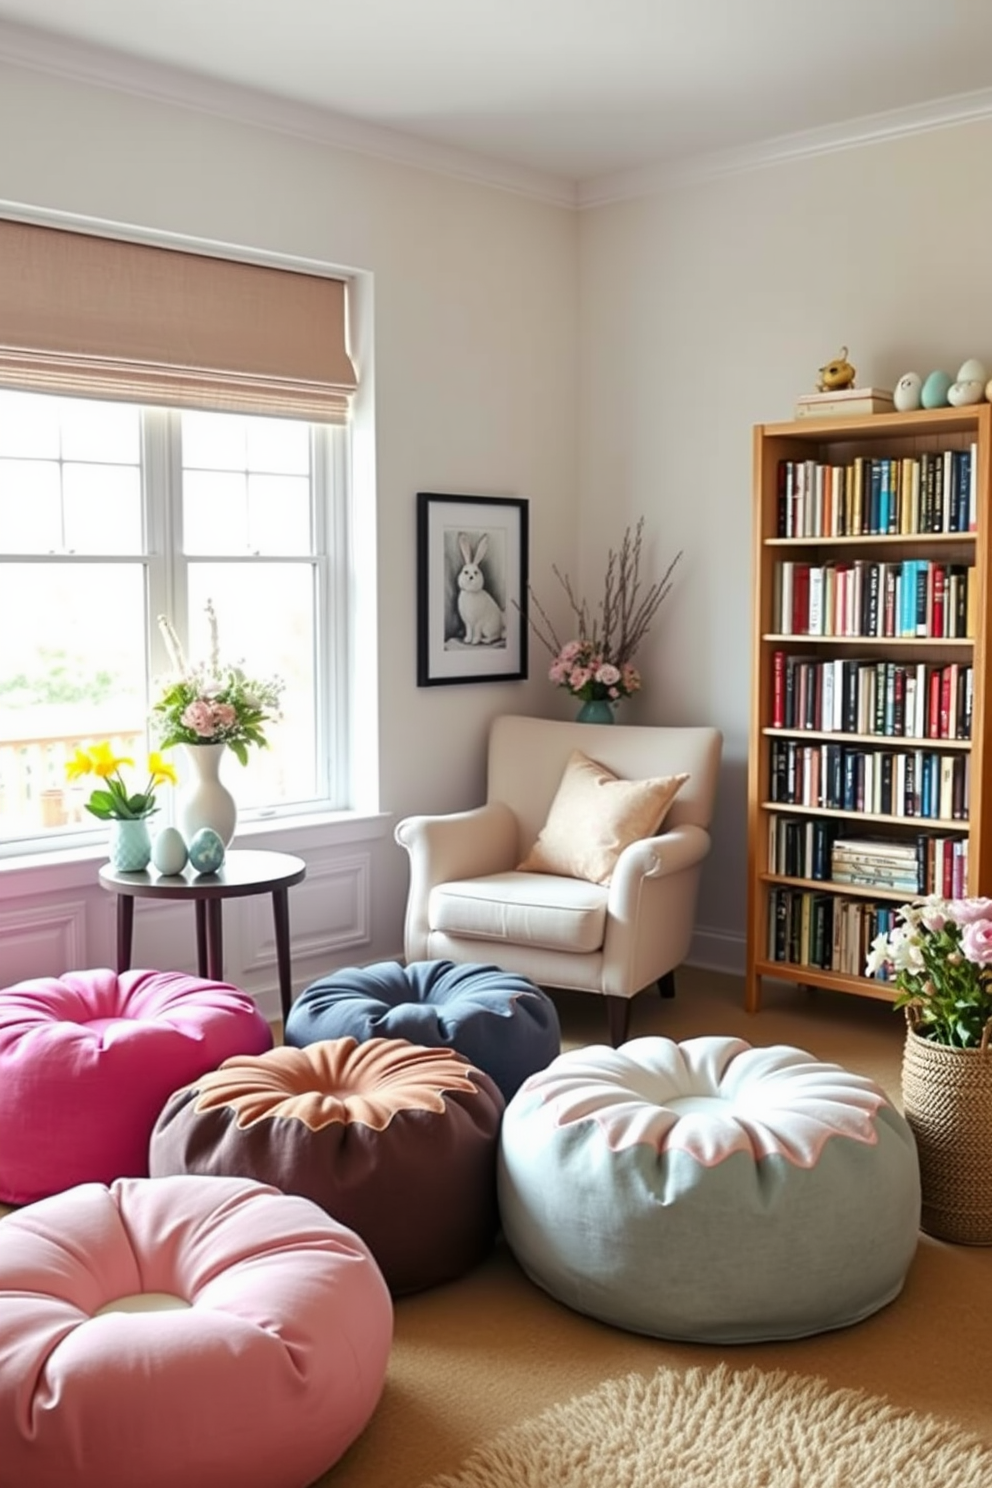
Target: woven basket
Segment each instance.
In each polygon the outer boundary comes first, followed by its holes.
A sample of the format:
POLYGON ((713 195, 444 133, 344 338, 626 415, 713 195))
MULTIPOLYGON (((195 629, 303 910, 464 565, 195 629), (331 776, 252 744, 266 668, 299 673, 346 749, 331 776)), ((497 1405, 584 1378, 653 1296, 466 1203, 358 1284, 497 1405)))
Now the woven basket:
POLYGON ((916 1030, 912 1007, 907 1009, 907 1031, 902 1070, 904 1113, 916 1139, 920 1166, 922 1194, 921 1229, 935 1237, 963 1244, 992 1245, 992 1052, 989 1048, 992 1020, 986 1025, 980 1048, 960 1049, 926 1040, 916 1030))

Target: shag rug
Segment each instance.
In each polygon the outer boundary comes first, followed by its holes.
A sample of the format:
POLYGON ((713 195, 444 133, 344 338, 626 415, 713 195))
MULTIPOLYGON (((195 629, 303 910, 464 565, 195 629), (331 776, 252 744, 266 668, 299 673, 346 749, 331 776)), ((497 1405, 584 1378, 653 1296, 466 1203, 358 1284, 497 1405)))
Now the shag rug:
POLYGON ((423 1488, 988 1488, 992 1481, 992 1449, 933 1417, 918 1415, 856 1390, 832 1390, 823 1379, 721 1365, 714 1369, 690 1368, 683 1374, 664 1368, 649 1378, 630 1373, 508 1430, 472 1454, 455 1473, 435 1477, 423 1488))

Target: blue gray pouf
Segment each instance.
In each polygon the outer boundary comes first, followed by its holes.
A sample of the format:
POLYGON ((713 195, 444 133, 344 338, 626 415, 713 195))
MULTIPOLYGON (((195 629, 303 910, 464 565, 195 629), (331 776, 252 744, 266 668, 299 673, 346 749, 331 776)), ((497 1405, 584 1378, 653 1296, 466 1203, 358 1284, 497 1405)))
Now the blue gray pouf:
POLYGON ((508 1102, 526 1077, 545 1068, 560 1051, 560 1026, 553 1000, 526 978, 491 965, 436 960, 416 962, 404 967, 392 961, 338 971, 311 984, 293 1004, 285 1024, 285 1043, 302 1048, 318 1040, 352 1037, 361 1042, 374 1038, 404 1039, 426 1047, 451 1047, 493 1079, 508 1102))
POLYGON ((616 1050, 598 1046, 567 1052, 525 1083, 504 1112, 499 1169, 499 1207, 506 1241, 530 1278, 561 1302, 602 1320, 643 1334, 685 1341, 737 1343, 798 1337, 858 1322, 897 1297, 917 1246, 921 1188, 914 1139, 905 1120, 874 1082, 787 1046, 753 1048, 741 1039, 706 1037, 679 1043, 660 1038, 634 1039, 616 1050))

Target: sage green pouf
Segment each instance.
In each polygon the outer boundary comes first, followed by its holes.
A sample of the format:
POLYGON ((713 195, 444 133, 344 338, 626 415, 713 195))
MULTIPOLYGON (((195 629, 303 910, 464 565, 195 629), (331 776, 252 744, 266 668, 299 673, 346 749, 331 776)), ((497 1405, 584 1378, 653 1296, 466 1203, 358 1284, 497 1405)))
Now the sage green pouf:
POLYGON ((632 1331, 675 1340, 727 1343, 795 1338, 859 1322, 897 1297, 917 1247, 921 1186, 914 1140, 906 1121, 875 1082, 788 1046, 756 1048, 736 1038, 706 1037, 679 1043, 660 1038, 635 1039, 615 1050, 602 1045, 569 1051, 526 1081, 505 1110, 499 1156, 499 1205, 505 1239, 526 1273, 549 1294, 578 1311, 632 1331))

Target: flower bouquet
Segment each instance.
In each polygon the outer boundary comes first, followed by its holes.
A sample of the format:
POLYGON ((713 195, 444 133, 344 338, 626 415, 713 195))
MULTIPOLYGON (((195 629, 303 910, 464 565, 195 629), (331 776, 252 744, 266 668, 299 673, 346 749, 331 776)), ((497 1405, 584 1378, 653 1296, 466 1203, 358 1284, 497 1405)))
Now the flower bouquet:
POLYGON ((644 517, 633 528, 626 529, 618 551, 608 550, 602 599, 593 611, 585 600, 578 599, 569 577, 553 565, 553 571, 565 593, 576 623, 577 636, 563 643, 529 584, 527 590, 541 623, 530 617, 531 628, 553 658, 549 671, 550 680, 584 702, 605 702, 611 706, 641 690, 641 676, 632 661, 661 603, 670 591, 674 570, 682 555, 680 550, 661 578, 642 592, 640 572, 644 517))
POLYGON ((992 1016, 992 900, 983 898, 948 900, 934 895, 900 907, 893 929, 874 938, 865 967, 868 976, 893 975, 897 992, 895 1008, 913 1008, 914 1022, 921 1036, 933 1042, 959 1048, 978 1048, 992 1016))
POLYGON ((161 737, 162 746, 217 744, 227 745, 243 766, 248 763, 248 746, 268 747, 263 726, 280 718, 280 699, 285 684, 278 677, 262 680, 249 677, 241 665, 220 662, 217 617, 211 600, 206 606, 211 638, 210 657, 205 663, 190 664, 172 624, 165 616, 159 616, 159 624, 176 674, 164 683, 162 693, 152 709, 152 720, 161 737))

